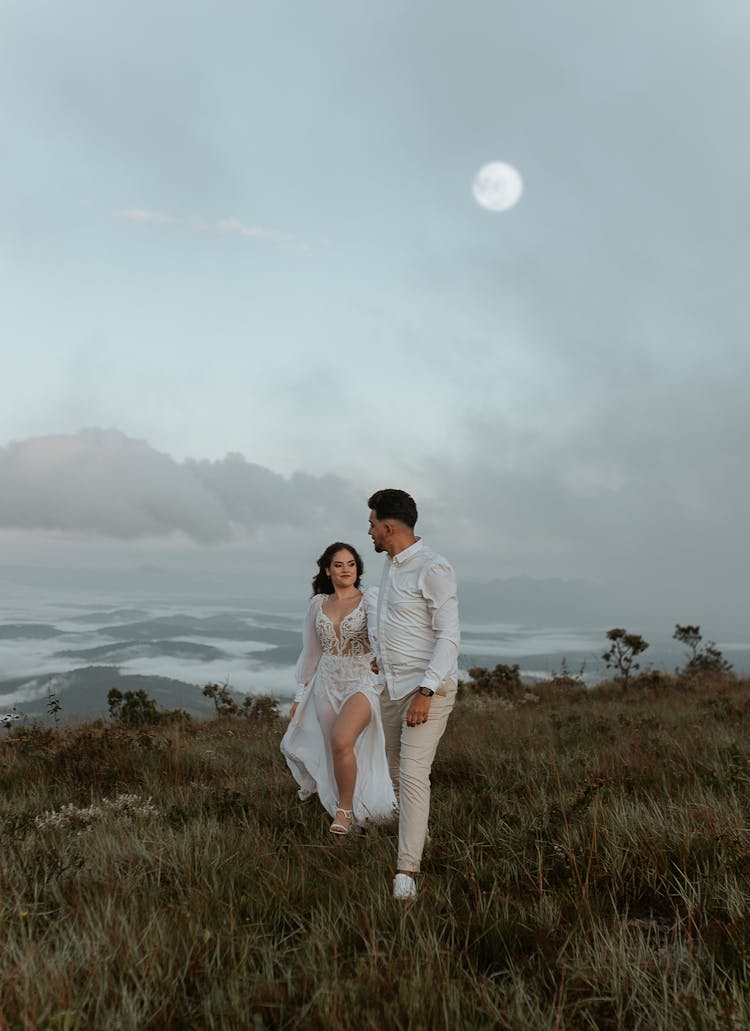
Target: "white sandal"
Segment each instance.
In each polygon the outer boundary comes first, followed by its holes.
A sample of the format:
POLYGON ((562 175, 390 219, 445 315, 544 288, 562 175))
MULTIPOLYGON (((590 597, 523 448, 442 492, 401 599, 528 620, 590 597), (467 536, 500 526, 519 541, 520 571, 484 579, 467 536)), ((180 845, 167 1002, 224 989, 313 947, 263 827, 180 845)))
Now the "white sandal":
POLYGON ((332 834, 343 836, 349 834, 353 827, 354 823, 354 815, 353 810, 337 807, 334 821, 329 828, 332 834), (345 823, 339 821, 338 814, 341 814, 349 822, 345 823))

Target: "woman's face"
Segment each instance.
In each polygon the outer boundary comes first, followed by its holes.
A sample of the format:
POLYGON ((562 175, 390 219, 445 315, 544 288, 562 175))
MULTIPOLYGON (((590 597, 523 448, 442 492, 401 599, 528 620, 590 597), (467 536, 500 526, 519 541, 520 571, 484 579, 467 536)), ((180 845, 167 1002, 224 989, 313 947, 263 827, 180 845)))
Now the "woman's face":
POLYGON ((348 549, 342 549, 333 554, 330 565, 326 571, 332 582, 335 591, 353 586, 357 578, 357 566, 355 558, 348 549))

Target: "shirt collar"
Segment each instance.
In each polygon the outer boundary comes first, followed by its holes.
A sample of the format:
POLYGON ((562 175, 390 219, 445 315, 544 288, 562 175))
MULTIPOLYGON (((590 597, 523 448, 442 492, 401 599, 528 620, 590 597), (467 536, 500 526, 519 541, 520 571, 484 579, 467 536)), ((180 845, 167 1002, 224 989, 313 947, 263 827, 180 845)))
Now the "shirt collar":
POLYGON ((418 538, 412 545, 393 556, 392 561, 399 565, 400 565, 408 561, 423 548, 423 542, 421 538, 418 538))

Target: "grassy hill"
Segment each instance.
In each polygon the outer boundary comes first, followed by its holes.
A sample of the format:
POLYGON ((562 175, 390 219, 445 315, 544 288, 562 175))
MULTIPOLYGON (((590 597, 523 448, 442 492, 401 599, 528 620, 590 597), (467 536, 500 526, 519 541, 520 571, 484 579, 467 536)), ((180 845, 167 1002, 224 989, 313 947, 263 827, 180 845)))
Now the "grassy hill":
POLYGON ((396 904, 389 895, 395 854, 395 826, 379 827, 335 845, 316 799, 301 804, 278 750, 284 722, 231 718, 136 729, 103 722, 57 731, 40 727, 17 730, 0 740, 0 922, 0 1027, 76 1029, 254 1028, 649 1029, 706 1029, 750 1026, 750 681, 726 676, 680 689, 670 682, 624 692, 609 684, 587 692, 574 684, 544 685, 509 698, 462 692, 434 766, 431 835, 417 902, 396 904))

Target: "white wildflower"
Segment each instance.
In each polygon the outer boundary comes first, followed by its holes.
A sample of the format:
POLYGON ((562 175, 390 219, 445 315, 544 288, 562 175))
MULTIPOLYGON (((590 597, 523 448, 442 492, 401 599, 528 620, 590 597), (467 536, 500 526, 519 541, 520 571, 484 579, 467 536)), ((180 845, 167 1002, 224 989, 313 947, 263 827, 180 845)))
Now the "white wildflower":
POLYGON ((55 829, 62 830, 67 829, 83 831, 109 814, 117 815, 129 820, 153 817, 159 813, 150 798, 142 800, 140 796, 132 794, 122 794, 113 799, 103 798, 100 805, 93 804, 87 807, 78 807, 71 803, 64 805, 58 810, 50 810, 35 818, 35 825, 38 830, 55 829))

